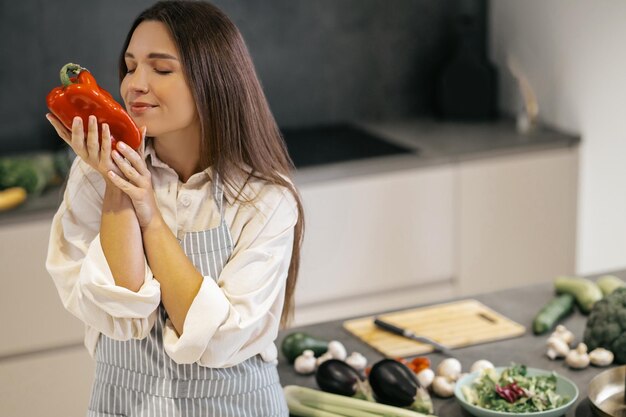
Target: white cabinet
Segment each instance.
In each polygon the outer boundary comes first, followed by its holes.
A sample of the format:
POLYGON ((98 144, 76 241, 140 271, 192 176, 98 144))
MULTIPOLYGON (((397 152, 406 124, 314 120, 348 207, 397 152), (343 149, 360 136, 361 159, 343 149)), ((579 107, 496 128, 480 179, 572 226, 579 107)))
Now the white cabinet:
POLYGON ((533 152, 485 159, 462 163, 458 166, 459 259, 458 263, 459 293, 463 295, 518 286, 538 282, 551 282, 557 275, 575 273, 578 152, 576 147, 549 151, 533 152))
POLYGON ((550 282, 559 274, 574 274, 575 263, 578 151, 576 147, 503 155, 428 167, 307 184, 300 187, 305 207, 306 226, 300 275, 296 293, 295 325, 368 314, 377 311, 397 309, 421 303, 433 302, 454 296, 463 296, 536 282, 550 282))
POLYGON ((84 328, 81 322, 64 309, 53 282, 45 267, 45 260, 47 251, 52 214, 47 218, 34 221, 3 225, 0 228, 0 239, 2 249, 0 253, 0 265, 2 265, 2 291, 0 291, 0 317, 4 318, 0 325, 0 332, 11 337, 3 337, 0 346, 0 357, 10 354, 82 342, 83 338, 84 328))
POLYGON ((448 295, 454 273, 454 171, 452 165, 440 165, 435 167, 412 169, 366 176, 359 176, 301 186, 306 226, 301 265, 296 297, 296 322, 300 324, 406 305, 430 301, 434 290, 442 297, 448 295))
POLYGON ((7 417, 24 417, 39 416, 54 417, 85 416, 88 405, 94 377, 95 363, 88 354, 84 346, 76 348, 49 352, 45 354, 37 354, 12 360, 0 361, 0 416, 7 417))

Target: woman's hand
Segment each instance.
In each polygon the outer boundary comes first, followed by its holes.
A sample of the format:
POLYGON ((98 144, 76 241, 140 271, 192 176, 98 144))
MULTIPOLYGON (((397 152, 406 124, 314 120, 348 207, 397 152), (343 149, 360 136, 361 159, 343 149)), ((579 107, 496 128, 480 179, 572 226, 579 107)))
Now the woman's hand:
POLYGON ((102 125, 102 139, 100 144, 98 137, 98 127, 96 117, 92 115, 89 117, 87 138, 85 138, 82 118, 76 117, 73 119, 72 130, 68 130, 53 114, 49 113, 45 116, 53 126, 61 138, 72 148, 74 152, 93 168, 99 172, 108 183, 109 177, 107 172, 112 171, 121 176, 121 172, 111 158, 111 138, 109 126, 106 123, 102 125))
MULTIPOLYGON (((122 175, 121 177, 115 170, 110 170, 107 175, 111 182, 122 191, 129 196, 134 207, 139 224, 142 229, 150 225, 153 220, 158 220, 161 216, 155 197, 151 179, 151 174, 146 165, 144 157, 122 142, 117 142, 116 149, 111 152, 113 160, 122 175)), ((145 137, 145 127, 142 132, 145 137)))

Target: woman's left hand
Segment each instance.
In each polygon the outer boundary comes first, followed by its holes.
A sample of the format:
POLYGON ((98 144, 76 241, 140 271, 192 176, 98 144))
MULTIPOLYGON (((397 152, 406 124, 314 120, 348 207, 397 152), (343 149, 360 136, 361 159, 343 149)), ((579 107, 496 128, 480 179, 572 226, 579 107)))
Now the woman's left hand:
POLYGON ((147 227, 151 222, 160 216, 160 214, 152 185, 151 174, 146 165, 143 156, 131 148, 127 145, 120 141, 111 153, 113 160, 125 177, 125 179, 111 171, 108 174, 113 184, 131 198, 139 224, 141 228, 147 227))

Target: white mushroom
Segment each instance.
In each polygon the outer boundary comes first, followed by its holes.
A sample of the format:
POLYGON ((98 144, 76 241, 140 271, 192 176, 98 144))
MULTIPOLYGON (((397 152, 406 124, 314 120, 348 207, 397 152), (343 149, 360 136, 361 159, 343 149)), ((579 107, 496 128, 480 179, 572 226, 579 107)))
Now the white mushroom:
POLYGON ((614 354, 610 351, 604 348, 596 348, 589 353, 589 356, 591 364, 597 366, 608 366, 613 362, 614 358, 614 354))
POLYGON ((475 362, 471 365, 470 372, 474 372, 481 371, 484 369, 493 369, 494 367, 493 363, 487 360, 483 359, 482 359, 475 362))
POLYGON ((327 353, 331 353, 329 354, 333 357, 332 358, 344 361, 347 357, 347 353, 346 349, 342 343, 338 341, 334 340, 329 342, 328 347, 327 353))
POLYGON ((572 368, 578 369, 582 369, 588 366, 590 362, 589 354, 588 356, 587 351, 587 346, 583 343, 579 343, 579 345, 568 353, 565 360, 568 366, 572 368))
POLYGON ((346 358, 345 362, 349 365, 351 366, 358 371, 360 371, 364 370, 367 365, 367 359, 361 354, 357 352, 353 352, 346 358))
POLYGON ((314 372, 316 368, 316 359, 312 350, 305 350, 302 354, 295 359, 294 365, 294 369, 297 373, 302 374, 309 374, 314 372))
POLYGON ((429 368, 425 368, 416 374, 417 379, 420 386, 424 388, 429 388, 433 382, 435 375, 433 370, 429 368))
POLYGON ((548 339, 547 344, 548 348, 547 355, 551 360, 555 360, 557 358, 566 357, 570 351, 569 345, 564 340, 559 337, 552 336, 548 339))
POLYGON ((563 325, 557 325, 556 329, 555 330, 551 335, 550 337, 557 337, 564 341, 569 347, 574 341, 575 337, 574 333, 569 330, 563 325))
POLYGON ((432 387, 433 391, 437 396, 445 398, 451 397, 453 394, 454 396, 455 382, 447 377, 441 376, 435 376, 435 377, 432 383, 432 387))
POLYGON ((462 367, 460 361, 455 358, 447 358, 442 361, 438 366, 436 371, 436 375, 446 377, 452 380, 452 381, 456 381, 459 377, 461 373, 462 367))
POLYGON ((316 362, 316 366, 320 367, 319 366, 320 364, 326 361, 326 360, 333 359, 332 355, 328 352, 326 352, 317 358, 316 362))

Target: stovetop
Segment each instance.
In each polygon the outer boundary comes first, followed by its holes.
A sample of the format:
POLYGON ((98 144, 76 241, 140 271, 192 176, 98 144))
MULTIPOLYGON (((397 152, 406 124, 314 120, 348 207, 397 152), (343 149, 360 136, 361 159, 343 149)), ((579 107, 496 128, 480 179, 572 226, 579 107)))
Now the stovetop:
POLYGON ((399 154, 416 153, 416 150, 396 145, 355 126, 347 123, 310 127, 281 129, 285 141, 290 155, 297 169, 298 168, 379 157, 399 154))

